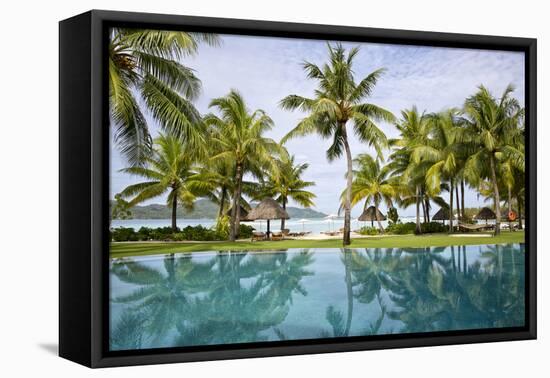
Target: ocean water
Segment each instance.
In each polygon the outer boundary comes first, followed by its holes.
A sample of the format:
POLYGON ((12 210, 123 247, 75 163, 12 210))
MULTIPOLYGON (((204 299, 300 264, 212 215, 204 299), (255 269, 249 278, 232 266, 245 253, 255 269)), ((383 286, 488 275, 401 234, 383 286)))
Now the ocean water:
MULTIPOLYGON (((313 234, 317 234, 328 231, 337 231, 344 226, 344 222, 343 218, 331 220, 320 218, 314 218, 301 222, 298 220, 292 219, 286 220, 285 225, 291 232, 301 232, 308 231, 313 234)), ((149 227, 153 228, 160 227, 167 227, 171 225, 171 219, 130 219, 126 220, 113 220, 110 227, 130 227, 137 230, 141 227, 149 227)), ((209 219, 178 219, 177 224, 180 229, 190 226, 195 226, 200 225, 209 228, 215 225, 215 220, 209 219)), ((253 226, 258 231, 266 231, 267 221, 256 221, 254 222, 247 222, 243 223, 253 226)), ((352 218, 351 226, 353 231, 365 226, 371 226, 371 222, 359 222, 356 218, 352 218)), ((270 230, 275 232, 280 231, 280 220, 275 220, 270 222, 270 230)), ((414 217, 401 217, 400 219, 403 223, 416 221, 414 217)), ((381 221, 383 226, 387 227, 387 221, 381 221)), ((377 222, 374 222, 374 226, 377 227, 377 222)))
POLYGON ((480 329, 523 326, 525 321, 525 248, 523 244, 510 244, 411 249, 291 249, 279 251, 220 252, 216 251, 110 259, 110 350, 125 350, 307 339, 480 329))

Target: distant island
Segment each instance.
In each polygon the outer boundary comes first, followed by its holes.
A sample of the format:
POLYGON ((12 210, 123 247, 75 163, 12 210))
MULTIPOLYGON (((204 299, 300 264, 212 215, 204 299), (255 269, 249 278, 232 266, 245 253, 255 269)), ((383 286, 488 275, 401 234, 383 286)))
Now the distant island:
MULTIPOLYGON (((177 218, 182 219, 216 219, 218 212, 218 206, 209 200, 205 199, 200 199, 195 202, 194 210, 190 211, 186 211, 185 209, 178 207, 177 212, 177 218)), ((171 215, 171 209, 162 204, 151 204, 142 206, 138 205, 131 208, 131 216, 127 219, 170 219, 171 215)), ((293 207, 287 207, 286 209, 291 219, 309 218, 323 218, 327 216, 327 214, 310 209, 293 207)))

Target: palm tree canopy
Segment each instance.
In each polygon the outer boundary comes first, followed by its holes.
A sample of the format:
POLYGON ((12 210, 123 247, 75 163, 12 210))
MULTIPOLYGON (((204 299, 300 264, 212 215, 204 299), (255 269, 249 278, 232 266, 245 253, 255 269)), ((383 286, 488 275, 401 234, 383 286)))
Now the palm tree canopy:
POLYGON ((513 86, 509 85, 504 91, 500 98, 495 98, 484 86, 480 86, 478 92, 466 99, 464 106, 465 117, 468 133, 464 134, 460 141, 471 146, 472 153, 466 162, 467 177, 470 182, 477 185, 483 179, 489 178, 490 174, 487 162, 492 155, 499 162, 508 159, 511 164, 520 170, 524 169, 524 132, 521 126, 524 118, 524 110, 516 99, 512 97, 513 86))
POLYGON ((329 56, 329 62, 321 66, 305 61, 302 66, 308 78, 317 81, 317 87, 314 98, 309 98, 298 95, 289 95, 280 101, 280 105, 283 109, 292 110, 298 109, 309 114, 306 118, 302 119, 294 129, 283 138, 282 143, 292 138, 315 133, 324 138, 332 138, 332 143, 327 152, 327 159, 331 161, 343 155, 346 132, 345 127, 347 122, 352 120, 354 133, 359 140, 375 148, 380 157, 382 153, 382 148, 388 144, 384 133, 375 122, 383 121, 391 122, 395 119, 392 113, 376 105, 363 101, 372 94, 373 90, 384 70, 380 69, 371 73, 357 83, 354 76, 353 65, 354 59, 359 52, 359 48, 353 48, 347 53, 342 45, 338 44, 334 47, 328 44, 329 56))
POLYGON ((161 134, 155 141, 155 147, 153 153, 144 160, 145 166, 135 166, 123 169, 120 171, 133 175, 141 177, 147 180, 127 187, 121 192, 121 196, 125 198, 133 197, 129 202, 131 206, 159 196, 169 191, 167 203, 171 204, 175 195, 178 202, 187 208, 192 208, 196 197, 204 195, 211 189, 210 184, 201 177, 194 164, 192 149, 174 136, 161 134))
POLYGON ((252 112, 249 111, 241 94, 235 90, 231 90, 227 96, 214 99, 210 102, 210 107, 217 109, 220 115, 208 114, 204 117, 205 123, 209 126, 210 140, 213 144, 212 148, 216 151, 210 160, 231 162, 242 165, 256 177, 262 177, 261 169, 266 169, 276 171, 272 156, 280 151, 279 145, 273 140, 264 136, 265 133, 273 128, 273 121, 264 111, 259 109, 252 112))
MULTIPOLYGON (((353 160, 356 168, 353 172, 354 177, 352 183, 352 199, 351 204, 353 206, 362 201, 365 202, 364 208, 366 211, 368 203, 373 203, 377 205, 384 201, 391 208, 393 198, 398 196, 400 189, 398 183, 388 177, 390 172, 387 167, 381 167, 379 160, 367 154, 360 154, 353 160)), ((345 195, 345 190, 341 196, 342 202, 345 195)))
POLYGON ((276 201, 284 205, 291 199, 303 207, 310 207, 314 205, 313 200, 317 195, 307 190, 307 188, 315 185, 315 183, 310 181, 303 181, 302 176, 310 165, 306 163, 299 164, 295 162, 295 156, 290 154, 283 148, 281 148, 280 155, 276 162, 278 167, 277 172, 268 172, 266 181, 262 184, 263 188, 259 191, 261 196, 275 197, 276 201))
POLYGON ((181 64, 179 60, 187 56, 195 54, 200 43, 218 45, 218 38, 216 34, 173 31, 111 28, 108 59, 110 116, 114 129, 114 139, 123 154, 132 165, 141 163, 147 154, 151 153, 152 142, 143 109, 147 110, 163 129, 185 138, 191 143, 201 143, 200 115, 191 102, 200 94, 201 83, 193 70, 181 64))

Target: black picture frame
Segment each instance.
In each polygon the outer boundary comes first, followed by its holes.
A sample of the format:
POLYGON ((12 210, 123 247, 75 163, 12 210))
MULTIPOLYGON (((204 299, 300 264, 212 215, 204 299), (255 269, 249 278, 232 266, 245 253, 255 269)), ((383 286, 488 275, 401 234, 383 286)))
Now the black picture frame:
POLYGON ((101 367, 289 355, 395 348, 536 339, 536 215, 536 74, 537 66, 536 39, 366 28, 152 14, 93 10, 60 22, 59 45, 59 126, 60 184, 59 203, 59 356, 90 367, 101 367), (122 26, 265 36, 420 45, 515 51, 525 52, 525 90, 527 167, 526 232, 526 326, 519 328, 428 333, 242 344, 215 346, 110 352, 108 346, 108 263, 109 253, 108 228, 109 158, 108 107, 108 79, 105 73, 106 63, 107 29, 112 25, 122 26))

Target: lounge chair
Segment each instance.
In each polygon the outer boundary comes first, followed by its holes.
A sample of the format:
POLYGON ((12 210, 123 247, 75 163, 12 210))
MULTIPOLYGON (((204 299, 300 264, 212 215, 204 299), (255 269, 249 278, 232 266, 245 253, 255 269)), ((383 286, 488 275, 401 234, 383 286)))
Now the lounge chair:
POLYGON ((283 229, 282 232, 283 237, 289 236, 290 234, 290 230, 288 229, 283 229))
POLYGON ((327 231, 323 232, 320 233, 330 236, 336 236, 340 234, 342 232, 338 231, 327 231))
POLYGON ((458 226, 459 229, 465 231, 469 232, 472 231, 482 231, 489 230, 493 229, 494 225, 485 224, 469 224, 459 223, 458 226))
POLYGON ((283 233, 281 232, 273 232, 271 233, 271 237, 270 239, 274 241, 277 240, 283 240, 284 238, 283 233))
POLYGON ((261 241, 266 239, 266 234, 263 232, 253 232, 251 241, 261 241))

